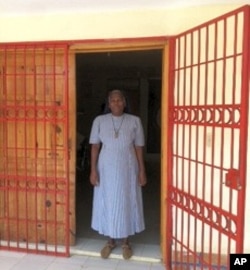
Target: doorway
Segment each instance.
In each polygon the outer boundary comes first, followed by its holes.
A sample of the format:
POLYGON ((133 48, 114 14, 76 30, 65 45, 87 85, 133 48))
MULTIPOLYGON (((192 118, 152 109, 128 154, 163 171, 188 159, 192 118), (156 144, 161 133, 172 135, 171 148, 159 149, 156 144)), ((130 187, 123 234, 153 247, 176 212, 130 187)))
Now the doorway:
POLYGON ((141 245, 152 245, 156 246, 160 249, 160 200, 161 196, 160 191, 161 182, 160 173, 160 148, 161 132, 160 121, 161 117, 160 113, 161 102, 162 50, 158 49, 152 50, 108 52, 80 53, 76 54, 76 92, 77 122, 76 120, 77 144, 76 193, 76 236, 77 242, 81 239, 107 240, 101 236, 90 228, 92 204, 92 199, 93 189, 89 182, 89 150, 88 139, 93 119, 99 114, 103 113, 107 91, 117 88, 122 89, 128 97, 131 113, 138 115, 142 120, 145 136, 145 161, 148 179, 148 183, 143 189, 144 212, 146 229, 144 232, 131 237, 131 242, 141 245))

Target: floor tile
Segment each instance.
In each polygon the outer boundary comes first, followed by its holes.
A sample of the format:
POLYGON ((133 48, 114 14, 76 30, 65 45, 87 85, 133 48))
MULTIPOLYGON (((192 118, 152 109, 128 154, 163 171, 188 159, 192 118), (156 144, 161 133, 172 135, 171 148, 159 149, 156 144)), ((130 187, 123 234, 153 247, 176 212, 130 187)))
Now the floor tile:
POLYGON ((1 250, 0 253, 0 257, 4 257, 7 258, 5 257, 17 258, 21 258, 26 256, 27 254, 22 252, 8 251, 1 250))
POLYGON ((150 270, 166 270, 166 268, 164 264, 160 263, 152 263, 150 270))
POLYGON ((120 268, 117 268, 119 261, 119 260, 108 258, 110 259, 104 259, 92 257, 88 257, 84 264, 83 265, 82 269, 96 269, 105 270, 103 269, 116 270, 120 268))
POLYGON ((48 264, 44 263, 33 263, 33 267, 30 263, 25 262, 21 262, 17 264, 10 269, 13 270, 29 270, 33 269, 38 270, 46 270, 48 268, 48 264))
POLYGON ((5 257, 7 258, 1 257, 0 258, 0 269, 3 270, 8 270, 12 269, 15 265, 19 263, 19 259, 17 258, 5 257))
POLYGON ((56 257, 53 262, 57 263, 58 262, 68 264, 79 265, 83 264, 86 261, 87 257, 85 256, 77 255, 73 255, 69 257, 56 257))
POLYGON ((141 256, 145 257, 149 257, 153 258, 158 259, 160 260, 162 256, 161 255, 161 251, 159 246, 157 245, 145 245, 142 251, 142 252, 141 256))
POLYGON ((118 264, 118 268, 116 269, 123 270, 128 270, 126 269, 133 270, 151 270, 151 263, 148 263, 135 261, 127 260, 129 261, 123 260, 124 261, 120 260, 118 264))
POLYGON ((33 264, 33 269, 38 270, 46 270, 49 265, 53 262, 55 258, 53 256, 49 256, 32 254, 27 254, 26 256, 22 257, 16 265, 11 268, 11 270, 24 270, 31 269, 31 268, 33 264))
POLYGON ((83 266, 83 264, 72 264, 60 262, 54 262, 50 264, 46 269, 47 270, 80 270, 84 269, 83 266))

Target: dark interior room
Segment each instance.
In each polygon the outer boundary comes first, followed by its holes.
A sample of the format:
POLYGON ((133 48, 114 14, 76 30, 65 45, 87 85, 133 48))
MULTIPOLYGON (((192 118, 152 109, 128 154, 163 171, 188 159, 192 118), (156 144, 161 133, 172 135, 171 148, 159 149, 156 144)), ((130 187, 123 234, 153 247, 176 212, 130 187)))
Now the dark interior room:
POLYGON ((143 193, 144 211, 146 230, 139 234, 132 237, 132 241, 138 243, 160 245, 160 134, 161 130, 160 126, 161 88, 162 64, 162 50, 139 50, 137 51, 115 52, 87 53, 80 53, 76 56, 77 106, 77 147, 76 212, 76 237, 78 238, 105 239, 90 228, 92 204, 92 195, 93 189, 89 182, 89 162, 90 147, 88 139, 93 119, 99 114, 103 113, 107 92, 114 89, 119 89, 123 90, 128 98, 131 113, 140 116, 143 124, 145 136, 145 160, 148 184, 143 189, 143 193))

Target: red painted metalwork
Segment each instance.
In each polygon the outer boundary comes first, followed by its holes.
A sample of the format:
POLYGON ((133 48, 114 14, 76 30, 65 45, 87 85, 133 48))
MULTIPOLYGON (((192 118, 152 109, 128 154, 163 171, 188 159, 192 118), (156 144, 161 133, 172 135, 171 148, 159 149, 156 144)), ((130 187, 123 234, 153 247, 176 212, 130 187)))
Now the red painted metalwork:
POLYGON ((69 256, 69 167, 68 162, 69 158, 68 147, 68 46, 64 43, 29 43, 25 44, 0 44, 0 249, 22 251, 63 256, 69 256))
POLYGON ((171 152, 169 158, 168 212, 168 229, 167 241, 169 245, 166 262, 168 269, 228 269, 229 253, 243 253, 246 168, 249 88, 249 6, 243 7, 170 39, 170 119, 169 148, 171 152))

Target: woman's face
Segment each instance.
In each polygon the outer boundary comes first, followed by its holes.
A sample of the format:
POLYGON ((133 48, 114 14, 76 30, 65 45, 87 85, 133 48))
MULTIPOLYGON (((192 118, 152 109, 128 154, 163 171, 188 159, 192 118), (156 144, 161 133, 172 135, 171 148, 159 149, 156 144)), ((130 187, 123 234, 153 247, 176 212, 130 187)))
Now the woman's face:
POLYGON ((124 111, 126 104, 124 97, 119 93, 112 93, 109 97, 109 107, 113 115, 117 115, 117 116, 121 115, 124 111))

